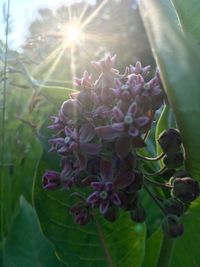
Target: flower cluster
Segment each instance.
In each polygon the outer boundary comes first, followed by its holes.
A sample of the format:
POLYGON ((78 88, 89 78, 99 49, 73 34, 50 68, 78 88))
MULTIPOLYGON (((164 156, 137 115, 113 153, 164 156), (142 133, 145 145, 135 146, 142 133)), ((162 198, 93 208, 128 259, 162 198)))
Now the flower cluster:
POLYGON ((97 80, 93 80, 92 75, 85 71, 82 78, 75 78, 75 84, 78 91, 72 94, 70 99, 66 100, 62 105, 57 116, 52 117, 52 124, 48 127, 56 133, 49 141, 51 152, 56 152, 61 158, 60 172, 47 169, 43 176, 43 187, 47 190, 64 188, 76 193, 72 193, 79 197, 78 202, 73 205, 70 210, 74 217, 76 223, 83 225, 92 220, 94 210, 98 210, 106 220, 113 222, 118 218, 120 209, 130 213, 130 218, 136 222, 143 222, 147 216, 140 200, 139 191, 143 188, 160 207, 164 213, 163 228, 166 233, 173 237, 181 235, 183 231, 183 227, 180 221, 180 216, 185 212, 185 205, 194 200, 199 194, 199 184, 186 174, 176 176, 176 169, 182 165, 184 159, 183 154, 182 142, 179 131, 171 128, 161 134, 158 141, 163 151, 162 155, 156 158, 148 158, 139 154, 140 149, 146 147, 146 140, 157 110, 163 105, 165 96, 158 70, 152 78, 148 78, 150 70, 150 66, 143 67, 140 62, 126 68, 122 74, 114 68, 116 57, 107 57, 91 64, 101 73, 97 80), (160 160, 163 156, 164 168, 158 172, 152 173, 145 173, 142 163, 148 160, 160 160), (172 196, 167 199, 161 199, 153 190, 155 185, 165 190, 170 190, 172 196), (154 179, 158 176, 162 178, 162 173, 168 170, 172 171, 173 177, 168 181, 159 182, 154 179))

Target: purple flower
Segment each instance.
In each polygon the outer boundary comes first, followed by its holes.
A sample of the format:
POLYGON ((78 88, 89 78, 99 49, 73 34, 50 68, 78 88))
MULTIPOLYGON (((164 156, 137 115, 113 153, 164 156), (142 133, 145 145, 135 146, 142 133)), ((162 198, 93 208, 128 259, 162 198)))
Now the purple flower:
POLYGON ((118 73, 118 70, 117 70, 113 68, 115 64, 116 59, 116 55, 112 56, 114 57, 108 56, 98 61, 92 61, 91 63, 99 70, 103 72, 114 72, 118 73))
MULTIPOLYGON (((91 182, 91 187, 92 187, 94 191, 87 199, 87 203, 91 205, 93 207, 99 207, 100 213, 105 214, 112 205, 119 207, 122 203, 120 197, 123 193, 119 191, 131 184, 134 179, 134 177, 132 174, 126 175, 119 174, 116 179, 114 179, 113 172, 113 167, 111 163, 107 161, 102 159, 100 163, 100 177, 93 176, 96 181, 91 182)), ((90 178, 91 180, 91 175, 90 178)))
POLYGON ((73 121, 78 121, 76 120, 83 116, 83 111, 80 104, 78 100, 74 99, 69 99, 63 103, 61 107, 60 112, 61 116, 63 116, 67 122, 72 120, 73 121))
POLYGON ((88 75, 90 74, 86 71, 85 71, 82 78, 81 79, 77 78, 75 78, 75 84, 80 90, 81 91, 71 94, 71 97, 76 100, 80 103, 83 110, 86 111, 93 109, 93 107, 97 104, 98 100, 98 96, 96 94, 94 90, 94 85, 92 81, 92 75, 88 75))
POLYGON ((120 99, 126 102, 130 102, 131 99, 141 92, 142 89, 144 84, 144 78, 139 73, 138 75, 134 74, 130 74, 128 77, 127 81, 124 83, 122 83, 119 79, 115 79, 115 88, 113 89, 111 89, 114 95, 120 99))
POLYGON ((108 88, 112 88, 114 85, 114 80, 117 78, 122 77, 119 75, 119 71, 113 68, 115 64, 116 59, 116 55, 112 56, 114 57, 108 56, 104 58, 99 61, 95 61, 91 62, 96 68, 102 72, 98 80, 97 79, 94 85, 96 89, 108 88))
POLYGON ((150 65, 143 67, 142 66, 141 62, 139 61, 137 61, 135 65, 136 66, 130 65, 129 69, 130 73, 138 75, 139 74, 143 76, 144 79, 149 73, 151 67, 150 65))
POLYGON ((113 125, 96 127, 95 129, 98 135, 103 139, 108 140, 112 140, 116 138, 116 137, 120 137, 124 135, 126 133, 130 136, 134 137, 138 137, 140 133, 147 129, 145 128, 149 125, 150 119, 146 116, 142 116, 138 115, 137 110, 138 112, 137 105, 134 101, 129 107, 127 112, 125 115, 124 113, 121 109, 116 106, 113 109, 113 114, 114 122, 111 124, 113 125))
POLYGON ((89 74, 86 70, 83 74, 83 77, 81 78, 75 78, 75 86, 78 87, 78 88, 83 90, 90 89, 93 87, 92 76, 93 75, 89 75, 89 74))
POLYGON ((60 173, 52 170, 46 170, 42 178, 42 182, 44 190, 45 189, 56 189, 60 188, 61 184, 61 182, 60 173))
POLYGON ((66 188, 71 188, 74 182, 75 171, 72 168, 72 164, 70 160, 66 158, 67 159, 63 158, 61 162, 63 168, 61 174, 60 173, 61 181, 62 185, 66 188))
POLYGON ((64 188, 68 189, 72 187, 73 183, 73 174, 71 166, 69 162, 66 162, 61 173, 56 171, 50 170, 46 170, 44 174, 42 180, 44 190, 45 189, 58 189, 63 187, 64 188))
POLYGON ((52 148, 62 155, 65 155, 73 153, 76 157, 80 165, 80 169, 84 169, 85 168, 87 163, 87 159, 85 153, 89 155, 96 155, 99 153, 100 149, 100 144, 90 143, 95 136, 96 134, 94 128, 91 123, 87 123, 83 125, 82 125, 78 131, 76 128, 72 129, 70 127, 66 126, 64 130, 64 137, 59 137, 52 139, 49 140, 49 143, 53 146, 52 148))
POLYGON ((127 112, 125 115, 116 105, 113 109, 113 116, 115 121, 112 125, 112 128, 121 133, 127 132, 130 136, 135 137, 137 137, 145 126, 147 126, 149 122, 149 117, 145 116, 141 116, 137 114, 138 110, 136 102, 133 102, 129 107, 127 112))
POLYGON ((73 213, 75 222, 80 225, 85 225, 89 220, 89 214, 87 206, 87 204, 83 202, 80 202, 76 204, 70 208, 70 211, 73 213))
POLYGON ((67 119, 59 110, 58 116, 52 116, 50 117, 53 123, 47 127, 50 129, 55 130, 59 132, 59 131, 63 130, 66 124, 69 123, 69 119, 67 119))

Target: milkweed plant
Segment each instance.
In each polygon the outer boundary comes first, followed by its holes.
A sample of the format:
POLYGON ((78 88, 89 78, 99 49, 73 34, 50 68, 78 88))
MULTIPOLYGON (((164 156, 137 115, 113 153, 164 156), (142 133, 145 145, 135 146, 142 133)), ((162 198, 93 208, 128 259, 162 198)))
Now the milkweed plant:
POLYGON ((74 218, 74 223, 84 226, 93 220, 93 214, 97 212, 111 223, 117 220, 122 212, 129 213, 131 221, 139 223, 144 222, 151 210, 145 211, 141 201, 143 195, 139 193, 142 190, 151 197, 152 201, 161 209, 163 215, 162 224, 162 229, 167 236, 174 238, 181 236, 185 230, 182 221, 182 217, 189 207, 190 203, 198 197, 200 191, 198 182, 185 171, 184 164, 184 148, 179 130, 174 128, 165 129, 154 142, 158 143, 162 152, 155 157, 148 157, 148 136, 155 124, 155 120, 167 99, 158 70, 151 78, 151 66, 143 66, 139 61, 125 69, 124 73, 120 73, 115 67, 116 56, 108 56, 101 60, 92 62, 93 67, 101 74, 94 80, 93 75, 85 71, 82 78, 75 78, 75 85, 78 90, 62 103, 57 115, 51 116, 52 124, 47 127, 53 131, 52 137, 48 140, 50 147, 49 153, 58 153, 60 160, 60 171, 50 170, 45 170, 42 179, 42 185, 45 190, 65 190, 67 194, 75 196, 75 201, 68 211, 74 218), (148 162, 159 162, 151 165, 151 170, 147 171, 144 164, 148 162), (164 194, 156 194, 154 188, 163 190, 164 194))

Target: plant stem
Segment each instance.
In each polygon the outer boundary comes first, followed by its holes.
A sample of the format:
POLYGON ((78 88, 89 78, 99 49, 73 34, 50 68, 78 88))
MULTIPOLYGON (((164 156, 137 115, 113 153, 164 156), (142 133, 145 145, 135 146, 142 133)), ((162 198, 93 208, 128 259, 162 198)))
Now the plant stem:
POLYGON ((165 154, 164 152, 162 153, 156 157, 155 158, 147 157, 137 154, 138 157, 144 160, 153 161, 157 161, 163 158, 165 154))
MULTIPOLYGON (((4 63, 4 74, 3 89, 2 96, 3 94, 2 107, 2 132, 0 148, 1 152, 1 157, 2 155, 1 162, 2 166, 4 166, 5 160, 4 155, 5 157, 5 143, 4 145, 5 139, 5 127, 6 107, 6 99, 7 79, 6 74, 7 70, 7 66, 8 46, 8 42, 9 26, 10 6, 10 0, 8 0, 7 3, 7 8, 6 12, 7 12, 5 20, 6 24, 5 35, 6 33, 5 44, 4 63)), ((1 244, 2 254, 4 257, 4 233, 5 219, 4 214, 5 216, 4 209, 4 205, 5 199, 4 201, 5 194, 4 189, 5 191, 4 176, 4 167, 2 167, 1 175, 0 179, 1 179, 1 205, 1 213, 0 211, 1 219, 1 244)))
POLYGON ((169 267, 170 265, 171 257, 174 245, 174 241, 173 239, 168 237, 164 235, 160 251, 160 253, 157 264, 157 267, 169 267))
POLYGON ((154 173, 144 173, 145 176, 158 176, 164 173, 167 169, 167 168, 165 165, 163 168, 158 171, 154 173))
POLYGON ((166 189, 170 189, 173 187, 168 184, 159 183, 159 182, 151 180, 148 178, 144 176, 145 181, 155 186, 160 187, 166 189))
POLYGON ((156 204, 157 204, 164 214, 165 214, 165 211, 162 205, 157 197, 149 190, 148 185, 147 187, 144 183, 144 188, 146 191, 156 204))

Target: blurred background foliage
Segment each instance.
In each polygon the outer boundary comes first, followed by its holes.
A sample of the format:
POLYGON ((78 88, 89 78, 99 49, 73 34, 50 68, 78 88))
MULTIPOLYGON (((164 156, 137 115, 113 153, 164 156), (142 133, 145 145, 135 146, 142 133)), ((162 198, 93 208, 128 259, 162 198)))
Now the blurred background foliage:
POLYGON ((42 148, 39 141, 42 137, 39 129, 51 114, 56 114, 60 105, 67 95, 67 91, 60 90, 60 87, 73 87, 73 75, 80 77, 84 70, 92 71, 91 61, 99 59, 108 54, 117 54, 117 68, 123 72, 127 64, 134 64, 137 60, 154 66, 154 62, 137 5, 131 0, 122 0, 106 1, 98 0, 92 4, 83 1, 66 6, 61 6, 56 9, 45 8, 37 10, 37 17, 28 26, 28 33, 25 40, 20 49, 11 49, 9 45, 9 36, 13 29, 13 20, 9 13, 7 2, 2 5, 1 27, 5 29, 5 35, 0 42, 0 164, 0 174, 1 178, 0 199, 1 212, 0 229, 1 243, 0 266, 8 267, 17 266, 23 267, 36 266, 53 267, 61 265, 53 254, 53 247, 42 235, 36 215, 33 209, 27 202, 32 204, 32 196, 34 172, 42 153, 42 148), (61 51, 63 39, 59 35, 60 26, 65 25, 72 17, 80 18, 82 15, 81 22, 88 21, 83 31, 88 34, 81 44, 67 46, 61 51), (51 255, 46 258, 42 258, 41 252, 51 255), (19 247, 24 251, 21 255, 19 247), (21 195, 25 196, 19 201, 21 195), (42 241, 44 245, 39 246, 42 241), (8 37, 8 44, 5 42, 8 37))
MULTIPOLYGON (((6 0, 2 5, 2 11, 0 15, 1 27, 5 30, 0 42, 0 211, 0 266, 7 267, 34 267, 38 266, 47 267, 68 266, 57 259, 59 254, 67 263, 68 251, 80 251, 79 236, 80 229, 74 226, 73 231, 57 223, 70 223, 65 206, 66 195, 56 192, 45 194, 41 187, 41 176, 44 169, 49 166, 49 159, 45 155, 41 143, 46 140, 42 133, 50 134, 42 126, 50 124, 49 115, 57 113, 62 101, 69 97, 73 83, 73 76, 81 77, 84 70, 95 72, 90 62, 102 58, 108 53, 112 55, 117 54, 117 64, 116 68, 123 72, 127 64, 134 64, 138 59, 145 65, 152 65, 155 70, 155 63, 151 52, 151 48, 159 67, 171 108, 166 109, 156 127, 156 137, 165 128, 173 126, 175 117, 182 135, 184 145, 186 149, 187 168, 196 179, 200 179, 199 146, 199 118, 200 114, 199 101, 199 26, 199 0, 186 1, 176 0, 142 0, 138 1, 128 0, 96 0, 91 3, 83 1, 73 2, 69 5, 61 5, 54 9, 46 7, 38 10, 34 19, 27 27, 26 39, 19 49, 14 47, 10 40, 15 21, 9 11, 9 5, 13 0, 6 0), (81 42, 73 43, 65 41, 62 30, 67 23, 75 18, 80 20, 81 25, 85 24, 83 31, 85 36, 81 42), (70 246, 63 240, 55 240, 57 255, 55 257, 55 247, 46 239, 41 230, 41 225, 44 232, 52 238, 63 237, 67 234, 75 234, 77 243, 70 246), (35 173, 40 160, 35 187, 35 202, 32 195, 35 173), (55 228, 49 228, 48 217, 58 220, 55 228), (34 208, 34 202, 40 218, 40 224, 34 208), (140 12, 136 6, 140 1, 140 12), (67 252, 62 254, 63 250, 67 252)), ((155 267, 158 258, 163 236, 159 228, 160 222, 160 212, 148 197, 143 196, 143 204, 148 212, 147 225, 133 225, 132 230, 136 238, 129 237, 129 233, 122 239, 123 233, 112 236, 117 243, 107 240, 116 261, 124 251, 119 249, 126 244, 129 255, 128 259, 134 267, 155 267)), ((198 232, 200 223, 199 214, 200 204, 198 199, 192 206, 184 218, 186 233, 180 239, 176 240, 170 266, 195 267, 200 266, 200 255, 198 249, 200 242, 198 232)), ((149 154, 156 155, 156 150, 152 138, 155 132, 155 126, 148 141, 149 154)), ((102 257, 102 252, 97 249, 91 250, 86 248, 88 255, 102 257)), ((97 266, 95 261, 79 266, 90 267, 97 266)), ((117 227, 123 229, 122 224, 129 224, 124 217, 117 227)), ((104 222, 105 230, 109 233, 112 227, 104 222)), ((84 243, 88 243, 88 235, 82 236, 84 243)), ((95 246, 99 246, 95 236, 92 240, 95 246)), ((147 170, 151 171, 151 165, 147 165, 147 170)), ((125 267, 122 260, 119 266, 125 267)), ((77 255, 72 253, 75 260, 77 255)))

